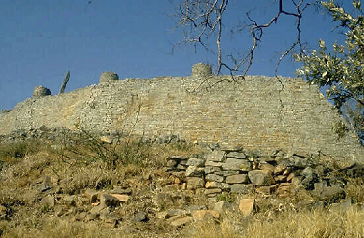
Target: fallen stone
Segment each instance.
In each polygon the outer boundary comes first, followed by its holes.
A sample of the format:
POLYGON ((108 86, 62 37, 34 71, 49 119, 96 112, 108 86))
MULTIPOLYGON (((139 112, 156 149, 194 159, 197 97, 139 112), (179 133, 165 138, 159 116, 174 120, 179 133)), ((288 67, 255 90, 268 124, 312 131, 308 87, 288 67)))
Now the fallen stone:
POLYGON ((286 180, 288 181, 286 182, 289 182, 296 176, 294 172, 293 172, 288 175, 286 180))
POLYGON ((255 188, 255 191, 258 193, 265 195, 270 195, 274 193, 277 189, 278 186, 276 185, 271 185, 269 186, 262 186, 255 188))
POLYGON ((277 196, 281 198, 285 198, 293 196, 293 189, 291 184, 289 183, 281 183, 278 188, 277 191, 277 196))
POLYGON ((238 174, 236 175, 227 176, 226 179, 226 183, 229 184, 245 184, 249 182, 249 178, 247 174, 238 174))
POLYGON ((114 186, 112 190, 111 189, 110 193, 115 194, 125 194, 130 195, 132 194, 132 190, 129 188, 123 188, 120 186, 114 186))
POLYGON ((134 215, 134 218, 131 220, 134 222, 147 222, 149 219, 146 212, 142 211, 134 215))
POLYGON ((297 186, 299 186, 301 184, 302 180, 302 176, 294 176, 291 180, 291 184, 297 186))
POLYGON ((254 199, 241 199, 239 203, 239 211, 244 215, 242 216, 247 216, 252 215, 254 211, 255 201, 254 199))
POLYGON ((277 182, 281 183, 287 180, 285 179, 288 178, 284 175, 278 175, 274 177, 274 180, 277 182))
POLYGON ((91 214, 96 214, 97 216, 106 211, 107 211, 107 207, 105 205, 101 205, 101 204, 99 205, 94 207, 88 212, 91 214))
POLYGON ((51 185, 47 184, 40 184, 38 187, 39 191, 41 192, 45 192, 51 189, 53 187, 51 185))
POLYGON ((218 211, 220 214, 223 213, 229 208, 230 204, 226 201, 218 201, 220 202, 216 202, 213 206, 213 210, 218 211))
POLYGON ((70 206, 75 206, 76 204, 76 196, 74 195, 67 195, 63 196, 61 201, 62 203, 67 205, 70 206))
POLYGON ((123 194, 111 194, 111 196, 112 196, 121 202, 127 202, 130 198, 130 196, 123 194))
POLYGON ((297 155, 293 155, 290 159, 289 157, 288 163, 290 167, 293 167, 301 169, 311 166, 312 164, 309 160, 309 159, 304 157, 304 156, 297 155))
POLYGON ((250 180, 253 185, 271 185, 275 183, 275 182, 272 176, 269 171, 259 170, 253 170, 248 172, 248 176, 250 180))
POLYGON ((165 217, 163 218, 167 219, 173 217, 180 216, 178 217, 186 216, 187 212, 185 210, 181 209, 169 209, 171 210, 167 210, 165 213, 165 217))
POLYGON ((337 203, 331 203, 329 208, 331 211, 336 210, 334 211, 344 212, 348 211, 352 206, 352 202, 351 199, 345 199, 347 200, 343 200, 337 203))
POLYGON ((160 208, 164 208, 172 206, 174 203, 173 199, 171 195, 167 193, 157 193, 155 197, 154 198, 154 203, 160 208))
POLYGON ((84 194, 88 199, 89 197, 90 203, 93 203, 97 201, 98 197, 98 192, 96 190, 92 189, 87 189, 84 194))
POLYGON ((97 219, 98 215, 97 213, 89 213, 85 218, 85 222, 91 221, 97 219))
POLYGON ((111 195, 107 194, 99 194, 100 205, 103 206, 117 206, 121 203, 120 202, 118 199, 111 195))
POLYGON ((4 206, 0 205, 0 219, 2 219, 6 218, 7 214, 7 208, 4 206))
POLYGON ((73 218, 77 221, 81 221, 85 220, 85 219, 87 215, 87 213, 86 212, 82 212, 78 214, 73 218))
POLYGON ((314 185, 314 183, 318 181, 318 177, 316 173, 315 173, 311 167, 307 167, 301 172, 302 178, 301 185, 303 185, 305 189, 313 189, 314 185))
POLYGON ((322 181, 318 183, 314 183, 314 191, 313 191, 317 196, 321 196, 320 195, 324 190, 327 186, 327 181, 322 181))
POLYGON ((196 221, 200 221, 204 220, 209 217, 216 218, 218 219, 220 217, 220 213, 218 211, 210 210, 197 210, 192 213, 193 220, 194 219, 196 221))
POLYGON ((176 227, 180 227, 190 223, 194 220, 193 219, 192 217, 182 217, 184 218, 180 218, 175 220, 170 223, 172 226, 176 227))
POLYGON ((179 170, 186 170, 187 166, 182 164, 178 164, 176 168, 179 170))
POLYGON ((110 136, 103 136, 99 137, 99 139, 102 143, 111 144, 112 142, 112 137, 110 136))
POLYGON ((225 163, 222 164, 223 171, 224 170, 235 170, 246 171, 250 171, 252 168, 252 164, 249 160, 243 159, 227 158, 225 163))
POLYGON ((207 210, 207 209, 206 205, 202 205, 194 204, 192 205, 191 205, 186 208, 186 212, 189 212, 187 213, 192 214, 193 211, 200 210, 207 210))
POLYGON ((53 196, 52 195, 48 195, 42 199, 42 206, 45 207, 49 208, 53 208, 55 204, 55 200, 53 196))
POLYGON ((281 163, 277 165, 274 169, 274 174, 282 174, 287 167, 287 163, 284 161, 281 162, 281 163))
POLYGON ((324 189, 319 196, 320 201, 321 200, 328 201, 329 203, 336 202, 344 198, 345 198, 345 192, 343 188, 338 185, 334 185, 329 187, 324 188, 324 189))
POLYGON ((64 215, 67 211, 67 208, 64 206, 55 206, 53 210, 54 210, 55 216, 60 217, 64 215))
POLYGON ((289 167, 285 169, 283 173, 284 176, 288 176, 293 170, 293 168, 289 167))

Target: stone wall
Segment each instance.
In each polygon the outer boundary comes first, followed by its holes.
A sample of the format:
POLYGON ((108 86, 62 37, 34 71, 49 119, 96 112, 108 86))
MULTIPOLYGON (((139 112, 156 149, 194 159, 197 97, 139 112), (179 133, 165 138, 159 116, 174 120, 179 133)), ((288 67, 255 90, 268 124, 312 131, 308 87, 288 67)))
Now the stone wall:
POLYGON ((17 129, 29 129, 44 126, 74 128, 76 124, 86 129, 107 134, 116 131, 128 134, 142 135, 146 137, 158 137, 162 135, 178 135, 182 138, 201 143, 218 143, 222 146, 241 146, 246 149, 259 149, 266 151, 281 149, 290 153, 320 153, 345 158, 363 159, 364 150, 358 142, 356 135, 350 131, 340 139, 333 129, 336 124, 343 121, 332 105, 326 100, 315 85, 310 85, 300 79, 288 78, 270 78, 262 76, 251 76, 233 83, 229 76, 217 76, 209 75, 210 69, 206 68, 200 77, 197 71, 190 77, 160 77, 149 80, 137 79, 111 80, 102 81, 97 85, 92 85, 85 88, 55 96, 33 97, 18 104, 12 111, 0 113, 0 134, 6 134, 17 129))
POLYGON ((361 177, 364 173, 364 165, 346 161, 337 161, 322 155, 303 155, 288 154, 281 150, 277 150, 271 153, 257 153, 257 151, 247 151, 240 148, 233 149, 221 150, 219 149, 188 157, 180 156, 171 156, 167 158, 167 162, 164 169, 174 177, 176 183, 182 184, 182 189, 189 189, 202 192, 208 198, 215 198, 220 196, 224 193, 233 194, 250 194, 257 193, 269 196, 274 195, 280 197, 292 197, 301 189, 308 191, 319 200, 327 202, 335 202, 345 197, 343 186, 350 179, 361 177))

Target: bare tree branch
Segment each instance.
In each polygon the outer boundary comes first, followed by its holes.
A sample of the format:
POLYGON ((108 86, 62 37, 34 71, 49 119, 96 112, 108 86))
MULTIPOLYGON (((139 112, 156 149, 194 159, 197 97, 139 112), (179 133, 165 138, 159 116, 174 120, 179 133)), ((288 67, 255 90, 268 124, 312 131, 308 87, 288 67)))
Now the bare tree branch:
POLYGON ((217 74, 221 74, 222 68, 229 70, 231 75, 241 72, 243 77, 245 76, 253 64, 255 52, 263 37, 264 29, 269 28, 272 24, 277 22, 282 15, 292 17, 296 19, 296 25, 297 35, 296 39, 281 55, 277 62, 275 72, 276 76, 280 64, 285 57, 296 49, 302 54, 303 50, 301 39, 301 21, 303 12, 311 5, 318 2, 318 0, 291 0, 290 2, 294 7, 294 12, 286 11, 283 4, 283 0, 278 0, 278 10, 275 16, 271 18, 267 23, 260 24, 251 17, 251 12, 247 12, 246 15, 249 21, 250 32, 253 42, 247 54, 241 55, 237 52, 240 56, 236 59, 232 54, 226 55, 232 60, 232 65, 224 61, 222 41, 223 34, 222 34, 224 14, 229 4, 229 0, 185 0, 180 4, 178 16, 180 20, 178 26, 182 28, 183 32, 183 40, 175 44, 173 48, 183 43, 191 44, 195 47, 200 45, 207 50, 211 51, 208 45, 208 41, 211 36, 216 36, 217 58, 217 74))

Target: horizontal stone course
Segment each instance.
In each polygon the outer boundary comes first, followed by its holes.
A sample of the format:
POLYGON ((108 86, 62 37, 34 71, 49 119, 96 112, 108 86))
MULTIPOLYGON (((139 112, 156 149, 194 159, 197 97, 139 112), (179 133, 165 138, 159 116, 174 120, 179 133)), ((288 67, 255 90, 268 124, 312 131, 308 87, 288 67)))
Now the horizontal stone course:
MULTIPOLYGON (((293 151, 300 154, 319 153, 336 157, 363 160, 364 149, 360 146, 354 132, 350 131, 342 138, 338 138, 333 129, 335 125, 343 120, 330 103, 325 100, 315 85, 310 85, 300 79, 286 78, 272 78, 261 76, 250 76, 236 83, 229 83, 230 76, 216 76, 203 74, 191 77, 160 77, 150 80, 134 79, 114 80, 58 95, 27 99, 8 112, 0 114, 0 136, 19 129, 26 130, 43 127, 65 127, 71 129, 80 126, 87 130, 108 134, 114 131, 128 132, 150 138, 160 138, 162 143, 177 139, 164 135, 171 135, 198 143, 214 143, 225 147, 228 158, 232 152, 240 155, 235 158, 245 157, 238 149, 272 151, 278 148, 292 154, 293 151)), ((221 163, 225 158, 218 154, 205 159, 221 163)))
MULTIPOLYGON (((268 196, 288 197, 294 194, 295 189, 299 189, 314 190, 314 194, 318 194, 324 199, 331 196, 327 196, 320 191, 325 187, 325 191, 329 192, 333 191, 334 196, 342 191, 336 188, 342 186, 343 181, 336 176, 334 181, 330 178, 339 171, 346 176, 356 177, 360 174, 364 174, 364 166, 355 162, 338 163, 335 161, 320 161, 320 156, 308 155, 298 158, 294 155, 288 155, 285 153, 272 153, 269 159, 267 153, 244 153, 246 158, 229 158, 227 154, 232 151, 222 151, 221 155, 225 159, 221 162, 216 162, 208 160, 203 164, 199 164, 199 167, 191 165, 186 168, 184 172, 186 179, 182 178, 183 182, 188 183, 184 187, 204 193, 209 199, 215 198, 224 192, 232 193, 249 194, 254 192, 268 196), (245 171, 236 169, 243 163, 255 164, 245 171), (211 162, 223 165, 218 167, 210 166, 211 162), (237 166, 223 166, 227 164, 237 166)), ((186 160, 178 160, 177 157, 171 157, 175 161, 182 161, 187 164, 195 164, 196 158, 192 157, 186 160)), ((184 170, 178 169, 181 164, 175 164, 167 160, 166 167, 173 165, 174 170, 180 173, 184 170)), ((211 153, 216 154, 216 151, 204 153, 202 157, 211 158, 211 153)), ((241 155, 233 154, 234 156, 241 157, 241 155)), ((168 170, 173 174, 173 170, 168 170)))

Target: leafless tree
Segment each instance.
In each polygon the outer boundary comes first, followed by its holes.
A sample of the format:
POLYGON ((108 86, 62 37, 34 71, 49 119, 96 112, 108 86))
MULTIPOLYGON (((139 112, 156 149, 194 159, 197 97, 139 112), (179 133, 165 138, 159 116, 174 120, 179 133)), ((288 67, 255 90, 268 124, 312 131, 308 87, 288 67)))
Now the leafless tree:
MULTIPOLYGON (((243 28, 249 27, 252 40, 252 44, 248 52, 244 54, 238 53, 238 57, 231 55, 227 55, 230 61, 226 61, 222 53, 222 48, 221 40, 223 36, 223 22, 225 18, 224 12, 235 4, 228 0, 183 0, 178 7, 178 11, 176 15, 179 19, 178 26, 183 32, 183 39, 173 46, 175 47, 183 43, 188 43, 196 47, 200 45, 206 49, 211 50, 207 42, 211 37, 216 37, 217 57, 217 74, 221 73, 222 68, 228 69, 233 76, 238 72, 244 77, 252 66, 256 49, 263 38, 264 29, 269 28, 272 24, 277 22, 282 15, 290 16, 295 20, 296 30, 296 38, 292 44, 282 53, 278 59, 275 72, 277 73, 278 67, 284 57, 294 51, 299 52, 303 52, 303 47, 301 41, 301 20, 304 12, 309 6, 313 5, 317 6, 318 0, 273 0, 272 3, 277 5, 277 12, 268 22, 260 23, 251 17, 251 11, 245 13, 249 22, 247 25, 238 27, 237 31, 243 30, 243 28), (284 3, 291 4, 290 8, 295 10, 286 12, 284 3)), ((255 0, 249 0, 254 4, 255 0)))

